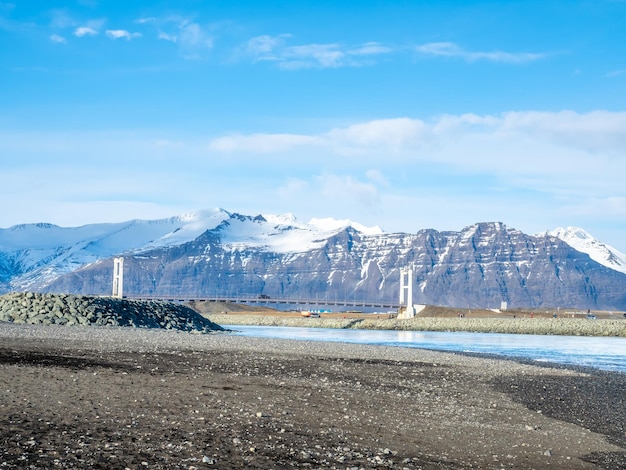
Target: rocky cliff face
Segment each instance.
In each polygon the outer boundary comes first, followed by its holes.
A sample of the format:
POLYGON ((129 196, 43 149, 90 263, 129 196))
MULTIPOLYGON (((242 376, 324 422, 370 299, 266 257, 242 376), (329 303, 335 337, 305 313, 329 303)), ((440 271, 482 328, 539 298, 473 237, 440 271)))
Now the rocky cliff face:
MULTIPOLYGON (((229 243, 226 238, 236 223, 265 224, 263 217, 245 220, 238 216, 225 221, 191 241, 177 246, 166 246, 125 254, 124 293, 164 296, 265 295, 273 297, 382 300, 391 302, 399 296, 400 268, 412 266, 414 270, 414 303, 443 305, 459 307, 499 307, 502 301, 508 302, 509 307, 557 307, 626 309, 626 274, 607 268, 554 236, 530 236, 499 223, 483 223, 472 225, 459 232, 420 231, 415 234, 367 234, 350 227, 335 232, 326 238, 317 240, 306 250, 279 250, 257 244, 229 243)), ((110 293, 112 278, 112 260, 108 258, 76 270, 40 287, 42 291, 99 294, 110 293)))

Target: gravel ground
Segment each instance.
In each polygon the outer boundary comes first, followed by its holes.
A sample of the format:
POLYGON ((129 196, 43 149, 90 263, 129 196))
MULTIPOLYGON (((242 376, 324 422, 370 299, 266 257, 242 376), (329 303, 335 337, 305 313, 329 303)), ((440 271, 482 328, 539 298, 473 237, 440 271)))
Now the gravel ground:
POLYGON ((499 468, 626 469, 625 400, 626 374, 544 367, 501 360, 414 349, 238 337, 222 333, 204 334, 116 327, 80 327, 13 324, 0 322, 0 468, 180 468, 184 469, 229 468, 321 468, 354 469, 387 468, 430 469, 499 468))

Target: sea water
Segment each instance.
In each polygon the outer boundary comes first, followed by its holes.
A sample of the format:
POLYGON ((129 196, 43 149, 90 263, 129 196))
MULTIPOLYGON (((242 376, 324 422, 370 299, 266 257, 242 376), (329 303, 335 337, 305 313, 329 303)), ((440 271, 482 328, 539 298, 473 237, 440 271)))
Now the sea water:
POLYGON ((626 338, 614 337, 563 336, 483 333, 374 330, 357 330, 317 328, 221 325, 243 336, 354 343, 417 348, 468 353, 490 354, 512 358, 542 362, 591 367, 596 369, 626 373, 626 338))

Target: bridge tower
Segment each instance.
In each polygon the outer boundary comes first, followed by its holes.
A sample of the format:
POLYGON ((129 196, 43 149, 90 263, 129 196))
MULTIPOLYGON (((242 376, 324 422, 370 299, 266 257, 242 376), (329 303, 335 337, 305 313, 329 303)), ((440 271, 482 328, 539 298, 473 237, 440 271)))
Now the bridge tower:
POLYGON ((113 297, 122 298, 123 296, 123 265, 124 257, 114 257, 113 277, 113 281, 112 294, 113 297))
POLYGON ((401 268, 400 271, 400 297, 399 295, 400 306, 398 318, 403 319, 413 318, 416 312, 413 302, 413 270, 410 268, 401 268), (406 298, 406 304, 404 303, 406 298))

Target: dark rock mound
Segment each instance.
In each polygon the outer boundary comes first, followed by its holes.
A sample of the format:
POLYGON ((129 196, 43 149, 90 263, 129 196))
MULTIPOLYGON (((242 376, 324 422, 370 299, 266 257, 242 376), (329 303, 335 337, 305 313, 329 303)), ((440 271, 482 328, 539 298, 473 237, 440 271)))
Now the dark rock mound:
POLYGON ((199 314, 189 307, 176 303, 122 299, 109 297, 85 296, 78 296, 67 294, 41 294, 40 293, 11 293, 0 297, 0 321, 34 324, 117 326, 127 326, 143 328, 157 328, 199 332, 223 331, 223 328, 199 314))

